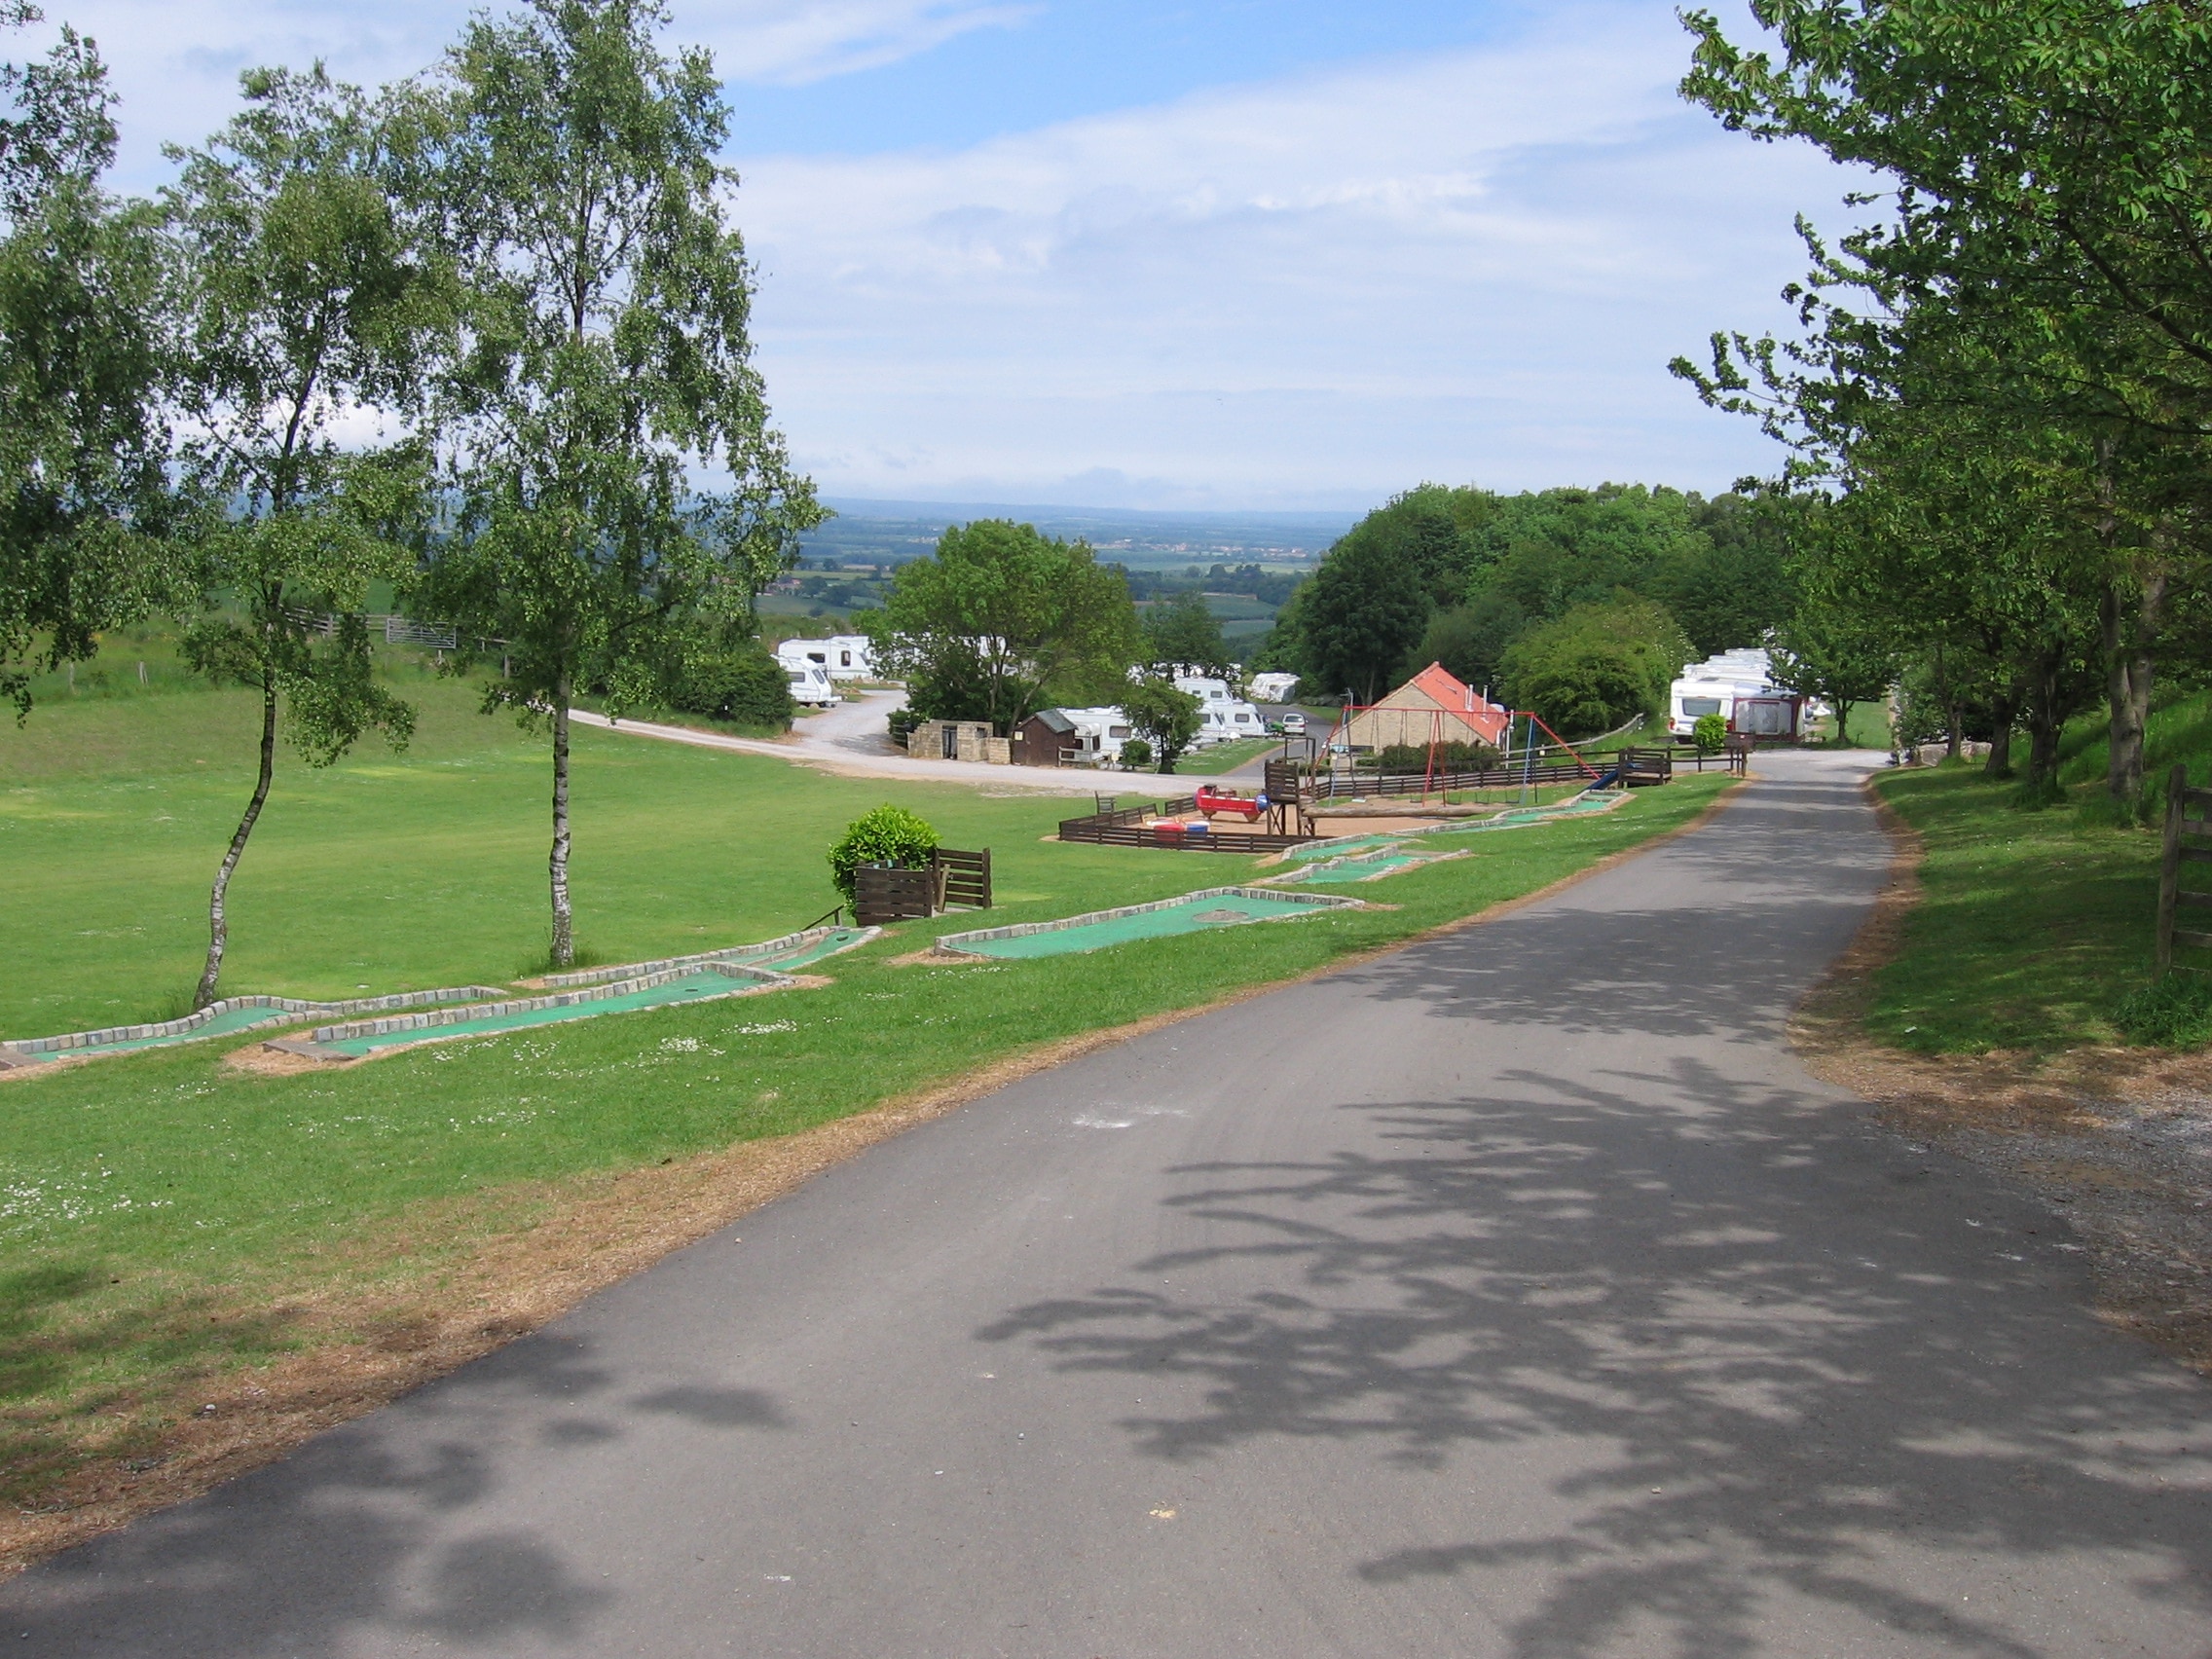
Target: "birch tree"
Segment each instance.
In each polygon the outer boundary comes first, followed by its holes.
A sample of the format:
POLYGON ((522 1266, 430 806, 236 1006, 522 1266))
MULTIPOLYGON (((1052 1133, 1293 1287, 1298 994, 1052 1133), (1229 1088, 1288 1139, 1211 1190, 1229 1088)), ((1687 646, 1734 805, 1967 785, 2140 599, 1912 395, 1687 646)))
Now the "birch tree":
POLYGON ((542 0, 505 18, 478 18, 448 55, 443 123, 424 161, 439 181, 465 296, 463 336, 440 385, 440 444, 455 513, 418 590, 424 606, 498 646, 485 705, 550 727, 552 758, 551 964, 569 966, 574 953, 570 881, 571 708, 577 695, 595 691, 616 708, 642 696, 688 637, 748 623, 756 592, 796 558, 796 535, 823 516, 772 427, 749 335, 753 274, 727 207, 738 179, 716 160, 729 122, 710 55, 695 49, 668 56, 656 40, 666 14, 649 0, 542 0))
POLYGON ((168 198, 178 246, 179 408, 198 434, 185 448, 186 471, 209 510, 196 544, 206 610, 184 635, 186 658, 207 678, 255 689, 261 702, 256 785, 214 875, 209 902, 209 944, 194 1006, 214 1001, 228 940, 227 890, 272 792, 281 710, 300 754, 311 765, 329 766, 371 728, 403 747, 413 727, 413 709, 377 683, 362 615, 371 582, 405 578, 415 567, 405 529, 424 520, 428 478, 409 445, 342 447, 339 424, 405 406, 441 313, 440 279, 393 187, 387 132, 393 110, 329 79, 319 67, 306 75, 258 70, 242 78, 248 107, 203 149, 171 151, 182 171, 168 198))

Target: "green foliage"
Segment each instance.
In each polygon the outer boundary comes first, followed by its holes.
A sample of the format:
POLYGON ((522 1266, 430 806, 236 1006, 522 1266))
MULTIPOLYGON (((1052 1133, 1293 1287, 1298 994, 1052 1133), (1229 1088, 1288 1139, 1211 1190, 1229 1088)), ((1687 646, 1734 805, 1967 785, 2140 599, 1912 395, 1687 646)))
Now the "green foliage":
POLYGON ((1198 697, 1179 690, 1168 680, 1158 676, 1148 676, 1122 690, 1119 704, 1134 729, 1148 744, 1150 755, 1157 756, 1159 772, 1169 775, 1202 725, 1202 703, 1198 697))
POLYGON ((1133 771, 1141 770, 1153 763, 1153 750, 1149 741, 1141 737, 1132 737, 1123 741, 1120 751, 1120 761, 1125 769, 1133 771))
POLYGON ((1693 742, 1700 753, 1706 755, 1717 754, 1725 747, 1728 735, 1726 719, 1717 714, 1709 714, 1699 718, 1693 724, 1692 733, 1693 742))
MULTIPOLYGON (((92 43, 67 28, 44 59, 0 69, 0 694, 27 716, 33 676, 61 664, 90 658, 98 635, 166 602, 175 591, 175 571, 162 533, 169 510, 168 435, 157 405, 164 357, 159 302, 165 268, 157 212, 145 203, 120 203, 97 186, 116 143, 105 71, 92 43)), ((0 10, 0 27, 36 20, 35 10, 18 5, 0 10)))
POLYGON ((1605 731, 1641 712, 1651 713, 1663 707, 1669 686, 1693 649, 1662 607, 1644 600, 1610 605, 1583 607, 1526 632, 1505 654, 1502 670, 1507 697, 1513 707, 1530 709, 1564 737, 1605 731))
POLYGON ((900 566, 881 609, 867 618, 879 664, 910 681, 912 705, 932 718, 988 720, 1001 736, 1042 707, 1114 696, 1142 646, 1135 609, 1118 568, 1099 566, 1088 544, 1045 537, 1032 527, 1002 520, 981 520, 944 532, 935 555, 900 566))
POLYGON ((928 822, 906 809, 887 802, 854 820, 828 854, 833 883, 849 902, 855 895, 856 870, 863 865, 886 865, 903 868, 927 868, 940 843, 938 833, 928 822))
POLYGON ((2171 972, 2155 982, 2123 997, 2115 1010, 2114 1022, 2134 1042, 2172 1049, 2196 1048, 2212 1042, 2212 977, 2201 973, 2171 972))
POLYGON ((1199 592, 1186 589, 1149 608, 1143 617, 1146 662, 1155 667, 1184 666, 1208 675, 1226 675, 1233 659, 1225 641, 1221 624, 1199 592))
POLYGON ((1310 584, 1299 592, 1298 625, 1304 657, 1302 672, 1308 683, 1318 683, 1329 697, 1348 693, 1355 702, 1372 703, 1391 687, 1393 676, 1425 628, 1431 602, 1421 564, 1407 556, 1397 536, 1355 530, 1332 548, 1310 584))
POLYGON ((789 729, 797 710, 790 694, 788 676, 780 663, 756 642, 733 647, 693 652, 678 665, 662 693, 671 708, 754 728, 781 731, 789 729))
POLYGON ((1862 612, 1836 605, 1811 604, 1803 606, 1776 637, 1770 656, 1776 682, 1802 694, 1826 700, 1835 714, 1837 746, 1847 746, 1850 708, 1882 697, 1898 672, 1898 654, 1887 637, 1862 612))
POLYGON ((1400 667, 1400 678, 1408 678, 1434 661, 1463 682, 1477 689, 1497 683, 1506 647, 1526 629, 1528 618, 1518 603, 1502 592, 1484 592, 1469 604, 1455 607, 1434 615, 1416 646, 1400 667))
POLYGON ((797 535, 823 519, 809 481, 793 471, 769 419, 749 335, 752 273, 727 209, 738 180, 718 159, 728 134, 728 110, 709 54, 690 49, 671 58, 655 39, 662 13, 636 0, 541 0, 503 21, 477 15, 451 53, 437 96, 420 113, 405 160, 445 228, 461 293, 461 329, 437 384, 435 416, 453 511, 418 588, 423 607, 471 637, 501 641, 485 705, 553 723, 552 960, 565 962, 571 947, 568 876, 568 707, 580 687, 601 686, 611 711, 650 695, 667 661, 750 625, 755 596, 796 557, 797 535), (727 489, 703 491, 701 476, 727 477, 727 489))
POLYGON ((1433 748, 1423 745, 1387 745, 1379 753, 1375 764, 1381 772, 1393 775, 1473 771, 1493 768, 1500 763, 1500 752, 1487 745, 1455 740, 1437 744, 1433 748))

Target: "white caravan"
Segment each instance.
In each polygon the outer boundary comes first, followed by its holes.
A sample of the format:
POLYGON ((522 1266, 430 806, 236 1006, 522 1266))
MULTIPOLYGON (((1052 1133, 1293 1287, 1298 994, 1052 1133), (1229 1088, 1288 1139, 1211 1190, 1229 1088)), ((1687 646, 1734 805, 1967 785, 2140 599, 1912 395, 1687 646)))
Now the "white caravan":
POLYGON ((1119 761, 1123 743, 1135 734, 1129 719, 1122 709, 1107 707, 1064 708, 1057 711, 1075 727, 1068 747, 1075 755, 1077 764, 1095 765, 1119 761))
POLYGON ((1670 687, 1668 729, 1673 735, 1690 736, 1700 717, 1719 715, 1733 733, 1788 739, 1798 736, 1807 699, 1774 682, 1768 651, 1756 647, 1728 650, 1685 669, 1670 687))
POLYGON ((1236 698, 1229 682, 1219 679, 1192 676, 1174 679, 1174 687, 1199 699, 1201 725, 1192 747, 1198 749, 1248 737, 1267 736, 1266 723, 1253 704, 1236 698))
POLYGON ((793 701, 802 706, 827 708, 838 704, 841 700, 830 680, 828 669, 821 664, 805 660, 796 666, 779 656, 779 660, 786 673, 793 701))
POLYGON ((1287 673, 1270 672, 1256 675, 1250 682, 1249 693, 1252 700, 1257 703, 1280 704, 1289 701, 1299 682, 1299 676, 1287 673))
POLYGON ((822 639, 788 639, 777 646, 776 655, 787 671, 803 672, 809 664, 823 668, 832 682, 875 679, 871 653, 871 643, 866 636, 832 636, 822 639))

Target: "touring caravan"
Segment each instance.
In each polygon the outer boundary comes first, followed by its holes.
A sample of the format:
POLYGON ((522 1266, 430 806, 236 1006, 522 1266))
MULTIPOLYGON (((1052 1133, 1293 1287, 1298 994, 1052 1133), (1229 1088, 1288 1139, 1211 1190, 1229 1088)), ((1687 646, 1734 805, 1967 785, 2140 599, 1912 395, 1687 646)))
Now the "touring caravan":
POLYGON ((1799 737, 1807 701, 1798 693, 1774 683, 1769 655, 1764 649, 1743 648, 1726 651, 1685 669, 1671 686, 1667 727, 1673 735, 1690 736, 1699 718, 1720 715, 1733 734, 1787 740, 1799 737))
POLYGON ((870 640, 866 636, 832 636, 825 639, 793 638, 782 642, 776 648, 777 659, 787 670, 803 672, 808 665, 824 668, 832 682, 874 679, 870 640))
POLYGON ((829 671, 823 664, 802 660, 796 665, 780 655, 779 660, 786 673, 793 701, 802 706, 827 708, 838 704, 841 700, 831 682, 829 671))
POLYGON ((1174 679, 1175 688, 1199 699, 1201 724, 1192 747, 1204 748, 1237 739, 1267 736, 1266 723, 1253 704, 1237 698, 1228 682, 1220 679, 1193 676, 1174 679))

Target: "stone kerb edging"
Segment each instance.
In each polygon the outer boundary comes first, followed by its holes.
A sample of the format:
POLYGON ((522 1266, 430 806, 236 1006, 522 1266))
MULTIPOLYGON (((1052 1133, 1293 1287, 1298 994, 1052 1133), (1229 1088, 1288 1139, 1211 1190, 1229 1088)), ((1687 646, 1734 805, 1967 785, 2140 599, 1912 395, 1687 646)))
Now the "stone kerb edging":
POLYGON ((326 1049, 323 1045, 362 1038, 431 1029, 467 1022, 504 1018, 553 1008, 570 1007, 625 996, 708 972, 754 982, 721 994, 730 995, 794 986, 800 980, 771 969, 725 963, 649 973, 586 989, 442 1010, 315 1028, 305 1040, 276 1040, 264 1047, 320 1058, 352 1059, 357 1057, 326 1049))
POLYGON ((548 988, 587 986, 635 976, 736 964, 796 950, 840 931, 853 931, 856 937, 837 951, 859 947, 881 935, 881 928, 845 930, 830 927, 817 927, 793 933, 768 941, 641 963, 547 976, 535 981, 548 988))
POLYGON ((223 1035, 235 1035, 276 1024, 296 1023, 303 1017, 342 1015, 454 1002, 477 1003, 508 994, 502 987, 463 986, 327 1002, 260 995, 226 998, 177 1019, 122 1026, 46 1037, 0 1042, 0 1065, 12 1056, 51 1056, 119 1044, 186 1036, 231 1012, 261 1007, 274 1011, 269 1018, 234 1028, 223 1035))
MULTIPOLYGON (((1251 886, 1223 886, 1190 892, 1163 900, 1086 913, 1064 918, 1016 924, 941 936, 933 948, 948 954, 980 955, 985 953, 961 948, 968 943, 1065 930, 1084 925, 1180 906, 1203 899, 1232 896, 1272 903, 1286 903, 1322 907, 1365 907, 1365 902, 1348 896, 1301 893, 1251 886)), ((1290 919, 1282 916, 1252 917, 1255 922, 1290 919)))

